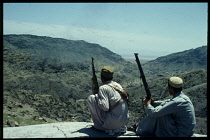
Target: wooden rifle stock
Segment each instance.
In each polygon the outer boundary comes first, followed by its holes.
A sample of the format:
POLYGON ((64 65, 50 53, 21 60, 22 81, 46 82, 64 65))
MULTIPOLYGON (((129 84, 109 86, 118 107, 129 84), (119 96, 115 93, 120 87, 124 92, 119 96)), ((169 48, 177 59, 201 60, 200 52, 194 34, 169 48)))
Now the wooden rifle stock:
POLYGON ((92 56, 92 70, 93 74, 92 81, 93 82, 92 85, 92 92, 95 94, 97 94, 99 90, 99 88, 96 75, 95 72, 94 61, 93 63, 94 59, 92 56))
POLYGON ((151 99, 151 94, 147 83, 146 80, 144 73, 142 68, 138 57, 138 53, 134 53, 135 57, 136 57, 136 61, 140 72, 140 79, 142 79, 143 83, 146 93, 147 97, 146 95, 146 99, 149 99, 147 100, 151 99))

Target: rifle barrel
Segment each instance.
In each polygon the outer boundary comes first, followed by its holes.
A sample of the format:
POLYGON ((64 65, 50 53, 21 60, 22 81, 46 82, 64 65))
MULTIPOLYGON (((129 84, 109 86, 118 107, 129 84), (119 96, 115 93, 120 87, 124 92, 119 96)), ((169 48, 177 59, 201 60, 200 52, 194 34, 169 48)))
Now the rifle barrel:
POLYGON ((93 63, 94 59, 92 56, 92 69, 93 75, 92 79, 93 81, 92 86, 92 90, 94 94, 97 94, 98 92, 99 86, 98 85, 97 78, 95 72, 94 61, 93 63))
POLYGON ((146 93, 147 94, 146 98, 149 99, 151 98, 151 94, 147 83, 146 80, 143 70, 141 66, 140 61, 138 57, 138 53, 134 53, 135 57, 136 57, 136 61, 140 72, 140 80, 142 77, 142 79, 146 93))

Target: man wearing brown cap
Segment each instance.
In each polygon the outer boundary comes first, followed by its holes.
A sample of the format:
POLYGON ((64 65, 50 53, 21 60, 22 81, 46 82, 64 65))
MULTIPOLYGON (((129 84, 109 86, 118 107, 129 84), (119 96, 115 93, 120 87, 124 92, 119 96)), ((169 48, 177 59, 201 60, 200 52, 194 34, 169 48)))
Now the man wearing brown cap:
POLYGON ((168 86, 169 94, 173 96, 171 99, 169 99, 162 101, 154 101, 153 99, 147 100, 145 98, 144 102, 146 109, 147 117, 146 117, 141 121, 137 124, 137 127, 136 132, 138 135, 147 136, 168 137, 190 137, 193 135, 196 123, 195 116, 194 108, 192 103, 190 99, 182 92, 183 80, 179 77, 171 77, 168 81, 168 86))
POLYGON ((112 67, 106 66, 104 66, 101 71, 101 80, 103 84, 103 85, 99 87, 99 91, 98 93, 94 95, 90 95, 88 98, 88 103, 91 115, 92 120, 94 124, 94 128, 100 130, 104 131, 109 134, 113 135, 117 133, 123 133, 127 130, 126 129, 125 125, 127 124, 129 116, 128 109, 128 105, 126 101, 120 93, 119 91, 124 91, 121 85, 116 82, 112 81, 114 72, 112 67))

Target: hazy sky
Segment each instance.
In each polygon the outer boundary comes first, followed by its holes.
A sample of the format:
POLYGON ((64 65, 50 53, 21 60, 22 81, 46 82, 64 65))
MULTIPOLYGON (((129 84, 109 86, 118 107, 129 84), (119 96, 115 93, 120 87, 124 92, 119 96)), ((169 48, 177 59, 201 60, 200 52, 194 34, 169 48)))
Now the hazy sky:
POLYGON ((3 3, 3 34, 29 34, 62 38, 73 40, 84 40, 91 43, 96 43, 107 48, 116 53, 124 56, 127 55, 131 55, 135 52, 139 53, 139 56, 161 56, 176 52, 199 47, 203 45, 207 45, 207 15, 208 3, 3 3))

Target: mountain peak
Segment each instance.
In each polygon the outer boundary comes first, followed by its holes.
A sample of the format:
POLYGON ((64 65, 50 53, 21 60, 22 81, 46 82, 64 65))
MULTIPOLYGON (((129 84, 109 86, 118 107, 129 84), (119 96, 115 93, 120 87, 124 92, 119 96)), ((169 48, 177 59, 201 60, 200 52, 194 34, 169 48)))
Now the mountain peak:
POLYGON ((89 43, 83 40, 75 40, 77 41, 59 38, 55 38, 43 36, 29 35, 4 35, 4 40, 18 49, 24 52, 30 53, 36 56, 41 57, 51 57, 56 58, 64 62, 75 61, 82 61, 89 60, 92 56, 96 59, 100 60, 100 62, 109 63, 114 63, 125 62, 125 60, 119 55, 113 52, 106 48, 99 45, 100 44, 89 43))
POLYGON ((199 68, 203 69, 207 69, 207 46, 202 46, 195 49, 186 50, 182 52, 178 52, 170 54, 166 56, 158 57, 157 59, 150 61, 149 61, 143 65, 144 69, 150 70, 151 71, 155 73, 162 71, 164 72, 177 71, 187 71, 195 69, 199 69, 199 68))

